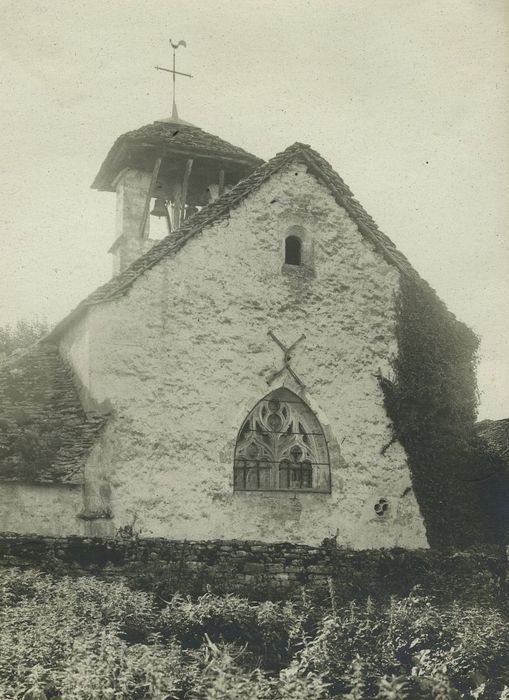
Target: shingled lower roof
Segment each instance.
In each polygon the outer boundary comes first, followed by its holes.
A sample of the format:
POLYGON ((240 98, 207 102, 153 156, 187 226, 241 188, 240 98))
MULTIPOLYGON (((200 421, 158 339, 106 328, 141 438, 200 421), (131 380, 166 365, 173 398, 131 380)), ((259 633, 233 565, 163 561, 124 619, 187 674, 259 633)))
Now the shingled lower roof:
POLYGON ((90 306, 117 299, 126 293, 138 277, 151 268, 164 258, 175 254, 193 237, 201 232, 204 228, 228 217, 230 211, 271 177, 293 162, 301 162, 307 165, 308 171, 327 187, 338 204, 346 210, 364 237, 373 244, 375 248, 386 261, 397 268, 401 274, 419 281, 428 286, 419 276, 408 260, 385 234, 380 231, 374 221, 355 198, 349 188, 323 157, 309 146, 299 143, 295 143, 284 151, 260 166, 231 190, 222 195, 185 221, 183 226, 163 239, 135 261, 125 270, 97 289, 83 301, 48 334, 47 339, 51 340, 59 336, 69 324, 82 315, 90 306))
POLYGON ((175 122, 157 121, 153 123, 123 134, 115 141, 92 184, 92 188, 100 190, 114 190, 113 182, 118 174, 123 168, 133 164, 140 153, 157 149, 157 155, 182 153, 189 157, 202 157, 235 162, 240 166, 245 165, 250 170, 262 163, 261 159, 245 150, 199 128, 181 121, 175 122))
POLYGON ((491 420, 486 420, 479 422, 476 426, 476 432, 486 444, 489 452, 494 455, 502 458, 509 468, 509 419, 491 420))
POLYGON ((84 462, 106 421, 107 417, 98 413, 85 413, 70 373, 64 364, 55 345, 45 343, 36 345, 14 358, 10 358, 0 365, 0 480, 46 483, 82 483, 84 462))

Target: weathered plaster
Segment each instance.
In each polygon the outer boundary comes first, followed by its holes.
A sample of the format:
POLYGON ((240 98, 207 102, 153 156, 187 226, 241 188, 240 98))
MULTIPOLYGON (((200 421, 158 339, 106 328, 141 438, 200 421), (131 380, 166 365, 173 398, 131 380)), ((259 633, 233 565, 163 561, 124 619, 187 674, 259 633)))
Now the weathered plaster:
MULTIPOLYGON (((326 189, 299 164, 274 176, 232 211, 229 220, 214 224, 190 241, 174 258, 167 258, 139 278, 123 299, 91 307, 83 324, 88 327, 90 354, 87 389, 96 401, 110 400, 115 413, 86 468, 88 482, 110 482, 114 527, 134 523, 145 535, 192 539, 234 538, 314 544, 337 533, 338 544, 355 548, 427 546, 424 525, 413 494, 404 450, 397 442, 381 454, 392 436, 375 373, 389 371, 391 355, 395 352, 395 301, 399 273, 378 255, 326 189), (236 434, 249 409, 279 383, 268 386, 266 377, 282 365, 282 352, 267 335, 269 328, 290 344, 305 332, 306 338, 293 353, 292 366, 308 387, 303 397, 318 414, 329 438, 332 457, 332 494, 233 493, 233 454, 236 434), (284 239, 293 225, 304 227, 305 269, 282 270, 284 239), (381 496, 389 500, 390 510, 380 519, 373 507, 381 496)), ((81 342, 72 332, 61 342, 64 355, 85 365, 74 345, 81 342)), ((286 373, 279 382, 298 393, 300 389, 286 373)))
POLYGON ((146 198, 150 185, 152 174, 148 172, 131 169, 125 169, 119 178, 116 187, 116 217, 115 238, 117 242, 113 255, 113 273, 117 274, 123 270, 137 258, 147 250, 146 242, 148 238, 150 229, 150 215, 146 218, 143 235, 140 237, 140 228, 146 203, 146 198))
POLYGON ((74 534, 81 535, 85 533, 83 522, 76 517, 82 508, 82 499, 81 488, 72 486, 31 484, 0 482, 0 532, 36 533, 42 535, 52 535, 57 536, 74 534))

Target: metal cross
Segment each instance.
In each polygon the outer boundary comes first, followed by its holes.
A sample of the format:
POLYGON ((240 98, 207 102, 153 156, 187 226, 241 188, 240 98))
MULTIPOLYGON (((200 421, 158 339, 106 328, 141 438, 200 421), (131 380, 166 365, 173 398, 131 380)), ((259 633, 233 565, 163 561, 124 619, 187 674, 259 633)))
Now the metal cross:
POLYGON ((170 38, 169 43, 173 50, 173 69, 169 69, 158 66, 155 67, 155 69, 167 72, 172 73, 173 94, 172 97, 173 101, 172 108, 172 119, 178 119, 178 113, 176 105, 176 74, 190 78, 194 77, 192 75, 177 71, 176 72, 175 65, 175 57, 176 49, 181 45, 185 47, 187 46, 185 41, 181 40, 174 44, 170 38))
POLYGON ((307 337, 303 334, 291 345, 287 347, 282 341, 281 342, 272 331, 268 331, 268 334, 283 351, 284 355, 283 360, 284 364, 282 368, 271 374, 271 376, 267 378, 267 382, 269 385, 286 370, 287 370, 298 384, 303 388, 305 388, 304 384, 290 366, 291 358, 292 360, 291 353, 298 343, 307 337))

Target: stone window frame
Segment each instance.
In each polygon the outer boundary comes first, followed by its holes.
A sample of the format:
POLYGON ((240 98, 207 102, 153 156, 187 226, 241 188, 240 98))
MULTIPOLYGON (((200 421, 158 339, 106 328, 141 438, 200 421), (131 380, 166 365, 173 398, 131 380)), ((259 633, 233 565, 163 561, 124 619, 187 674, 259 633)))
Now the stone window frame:
MULTIPOLYGON (((283 493, 295 495, 299 493, 331 494, 332 482, 332 455, 329 448, 329 441, 325 430, 316 413, 304 399, 287 387, 278 387, 268 393, 254 404, 243 419, 235 441, 233 457, 233 493, 283 493), (302 454, 303 450, 299 449, 302 457, 306 460, 294 461, 288 454, 284 459, 268 460, 261 455, 257 458, 249 460, 245 452, 245 442, 243 432, 248 421, 252 420, 263 404, 267 405, 275 396, 284 404, 296 404, 298 408, 296 414, 291 417, 293 421, 301 419, 301 422, 313 427, 309 432, 289 433, 299 437, 291 440, 286 446, 288 452, 299 448, 298 444, 306 451, 306 446, 299 440, 301 433, 307 437, 309 449, 309 440, 319 442, 319 447, 314 446, 316 460, 312 461, 308 458, 312 451, 307 456, 302 454), (257 485, 247 486, 247 469, 257 469, 257 485), (268 471, 270 486, 266 488, 260 486, 260 469, 268 471), (300 471, 301 486, 290 487, 291 472, 300 471), (304 473, 311 468, 311 485, 304 487, 302 481, 304 473), (287 486, 280 486, 281 469, 286 470, 287 486), (236 476, 239 471, 243 473, 243 486, 238 488, 236 476), (256 467, 247 465, 247 461, 256 462, 256 467), (318 484, 313 486, 313 481, 318 476, 318 484), (273 467, 267 467, 267 463, 272 463, 273 467), (264 466, 260 467, 260 461, 264 466), (241 452, 239 456, 239 445, 241 452), (283 462, 287 463, 282 467, 283 462)), ((249 428, 247 432, 255 432, 249 428)))
POLYGON ((286 228, 281 236, 280 251, 282 262, 281 272, 289 276, 300 277, 306 278, 315 276, 314 261, 314 247, 312 237, 303 225, 295 224, 286 228), (300 247, 300 260, 299 264, 287 263, 287 241, 291 238, 299 239, 300 247))

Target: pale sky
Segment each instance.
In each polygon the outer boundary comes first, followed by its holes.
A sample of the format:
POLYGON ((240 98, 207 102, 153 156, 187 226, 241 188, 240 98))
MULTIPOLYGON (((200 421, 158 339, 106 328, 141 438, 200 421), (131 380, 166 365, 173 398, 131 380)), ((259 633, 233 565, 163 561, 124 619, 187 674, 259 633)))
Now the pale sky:
POLYGON ((456 315, 478 333, 482 339, 479 368, 480 418, 509 417, 509 76, 509 0, 114 0, 0 0, 2 34, 0 100, 1 197, 0 324, 37 317, 56 322, 111 274, 111 261, 107 251, 114 237, 115 195, 88 189, 116 136, 170 114, 169 78, 152 67, 171 64, 167 38, 185 39, 188 47, 179 49, 177 68, 195 77, 179 81, 177 99, 181 117, 266 159, 298 140, 311 145, 333 165, 368 211, 456 315))

